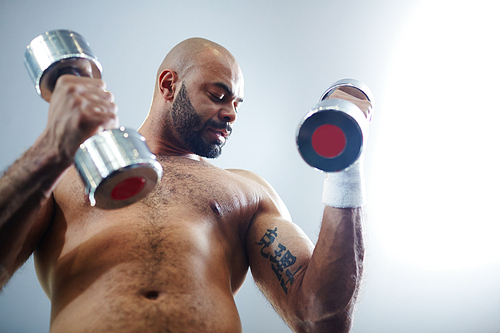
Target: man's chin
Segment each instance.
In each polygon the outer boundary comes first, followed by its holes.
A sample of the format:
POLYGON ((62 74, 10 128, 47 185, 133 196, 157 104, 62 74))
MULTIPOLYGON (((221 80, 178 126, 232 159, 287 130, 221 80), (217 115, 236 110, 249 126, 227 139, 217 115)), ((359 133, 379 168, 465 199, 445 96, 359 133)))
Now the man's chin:
POLYGON ((222 145, 217 145, 213 147, 202 157, 210 158, 208 159, 213 159, 217 158, 221 155, 222 151, 222 145))
POLYGON ((214 159, 220 156, 222 152, 222 148, 224 144, 223 144, 218 141, 215 143, 206 144, 200 145, 195 145, 192 150, 195 154, 206 158, 213 159, 214 159))

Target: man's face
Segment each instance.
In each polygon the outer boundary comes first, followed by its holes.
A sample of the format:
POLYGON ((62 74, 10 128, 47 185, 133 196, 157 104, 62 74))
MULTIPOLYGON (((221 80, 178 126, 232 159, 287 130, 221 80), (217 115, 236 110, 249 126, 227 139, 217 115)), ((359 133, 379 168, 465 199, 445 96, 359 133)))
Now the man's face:
POLYGON ((172 105, 172 117, 174 126, 181 139, 190 151, 200 156, 208 158, 216 158, 221 154, 223 145, 225 144, 226 140, 231 133, 232 129, 229 123, 211 118, 207 119, 204 123, 200 114, 193 106, 189 97, 185 84, 183 83, 172 105), (207 139, 207 131, 220 130, 225 133, 222 141, 216 134, 212 139, 207 139))

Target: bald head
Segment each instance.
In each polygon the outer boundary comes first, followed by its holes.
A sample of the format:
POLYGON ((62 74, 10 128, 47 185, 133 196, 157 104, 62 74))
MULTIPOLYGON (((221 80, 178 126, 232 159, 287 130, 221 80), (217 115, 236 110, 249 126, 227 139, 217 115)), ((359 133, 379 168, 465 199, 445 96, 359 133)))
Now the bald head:
POLYGON ((202 38, 190 38, 179 43, 167 54, 159 68, 157 74, 157 79, 162 72, 166 69, 170 69, 176 72, 181 80, 186 80, 193 71, 194 70, 207 63, 207 59, 214 58, 222 59, 237 66, 237 62, 233 55, 224 47, 212 41, 202 38))

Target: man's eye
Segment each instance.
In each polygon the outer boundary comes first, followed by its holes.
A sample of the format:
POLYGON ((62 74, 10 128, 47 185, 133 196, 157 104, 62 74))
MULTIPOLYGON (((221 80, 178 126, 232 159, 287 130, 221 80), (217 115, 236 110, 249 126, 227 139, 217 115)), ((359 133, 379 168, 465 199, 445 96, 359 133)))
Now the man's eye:
POLYGON ((224 96, 224 94, 221 94, 211 93, 212 99, 215 99, 213 100, 218 101, 223 100, 224 96))

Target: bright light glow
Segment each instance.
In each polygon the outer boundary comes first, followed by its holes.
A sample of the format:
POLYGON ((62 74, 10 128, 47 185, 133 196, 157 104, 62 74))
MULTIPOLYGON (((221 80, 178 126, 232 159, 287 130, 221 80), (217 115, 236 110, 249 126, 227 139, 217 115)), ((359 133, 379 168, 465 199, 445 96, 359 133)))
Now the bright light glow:
POLYGON ((371 200, 374 212, 377 216, 377 232, 386 253, 399 262, 425 269, 443 269, 472 268, 500 260, 500 218, 497 207, 500 203, 500 147, 499 132, 500 110, 499 102, 500 92, 500 25, 497 17, 498 5, 495 1, 431 1, 422 2, 402 28, 394 53, 379 109, 376 139, 374 147, 375 163, 371 173, 372 187, 377 193, 371 200))

